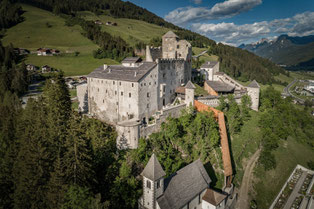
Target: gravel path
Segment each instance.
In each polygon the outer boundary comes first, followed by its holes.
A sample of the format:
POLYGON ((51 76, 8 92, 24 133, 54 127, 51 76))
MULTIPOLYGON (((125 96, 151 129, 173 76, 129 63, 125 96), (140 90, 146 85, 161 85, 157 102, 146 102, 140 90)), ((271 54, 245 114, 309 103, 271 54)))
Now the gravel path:
POLYGON ((251 186, 252 181, 253 173, 254 168, 260 154, 261 149, 258 149, 249 160, 245 169, 245 170, 242 181, 241 186, 239 191, 239 195, 236 207, 238 209, 248 209, 249 207, 249 197, 248 193, 251 186))

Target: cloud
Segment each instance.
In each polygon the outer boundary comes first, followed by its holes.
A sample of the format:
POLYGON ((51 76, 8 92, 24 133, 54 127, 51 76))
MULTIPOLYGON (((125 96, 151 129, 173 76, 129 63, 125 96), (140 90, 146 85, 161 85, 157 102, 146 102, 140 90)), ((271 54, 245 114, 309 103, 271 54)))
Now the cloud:
POLYGON ((202 34, 207 36, 212 39, 217 40, 215 41, 225 42, 238 45, 244 43, 252 42, 264 37, 272 37, 286 33, 291 36, 304 36, 314 34, 314 12, 307 12, 298 14, 290 18, 277 19, 270 21, 266 21, 256 22, 252 24, 247 24, 237 25, 233 23, 226 23, 224 22, 216 24, 208 24, 196 23, 191 25, 191 30, 202 34))
POLYGON ((194 0, 192 1, 196 4, 201 4, 202 2, 202 0, 194 0))
MULTIPOLYGON (((165 16, 166 20, 175 24, 181 25, 188 22, 194 22, 196 21, 216 19, 229 18, 231 17, 247 11, 253 8, 262 3, 262 0, 227 0, 223 2, 215 4, 212 8, 202 7, 184 7, 178 8, 172 11, 165 16)), ((195 2, 200 0, 194 0, 195 2)))

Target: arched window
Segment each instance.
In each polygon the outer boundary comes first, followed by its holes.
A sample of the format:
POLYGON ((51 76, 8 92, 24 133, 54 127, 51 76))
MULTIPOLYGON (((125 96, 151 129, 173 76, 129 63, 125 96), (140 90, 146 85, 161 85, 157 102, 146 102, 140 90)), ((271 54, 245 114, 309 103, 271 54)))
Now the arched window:
POLYGON ((147 188, 151 189, 151 183, 148 179, 146 182, 146 186, 147 188))

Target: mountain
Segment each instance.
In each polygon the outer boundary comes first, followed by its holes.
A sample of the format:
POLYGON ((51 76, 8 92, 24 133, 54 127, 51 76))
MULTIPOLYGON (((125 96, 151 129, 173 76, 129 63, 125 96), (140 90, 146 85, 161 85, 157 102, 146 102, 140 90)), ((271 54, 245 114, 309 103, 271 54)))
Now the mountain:
POLYGON ((256 54, 262 57, 267 58, 278 64, 298 68, 298 67, 302 68, 306 67, 307 68, 314 68, 313 64, 314 54, 314 35, 299 37, 293 37, 286 35, 282 35, 273 40, 263 39, 255 43, 247 44, 240 44, 239 48, 247 50, 256 54))

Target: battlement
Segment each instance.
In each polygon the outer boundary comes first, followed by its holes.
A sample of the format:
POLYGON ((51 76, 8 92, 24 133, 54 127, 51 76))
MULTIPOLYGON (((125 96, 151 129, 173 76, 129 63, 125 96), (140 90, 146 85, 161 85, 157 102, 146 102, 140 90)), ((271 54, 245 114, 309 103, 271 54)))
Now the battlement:
POLYGON ((178 59, 172 58, 159 58, 158 60, 157 58, 157 63, 175 63, 175 62, 179 63, 183 63, 186 61, 182 58, 176 58, 178 59))

